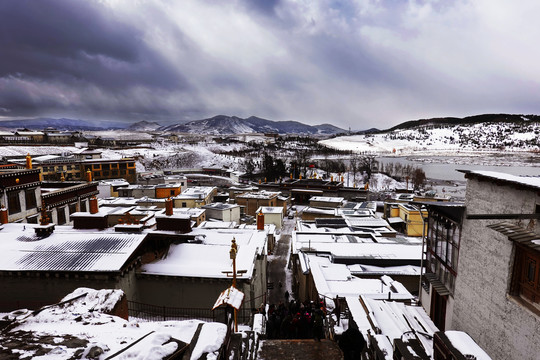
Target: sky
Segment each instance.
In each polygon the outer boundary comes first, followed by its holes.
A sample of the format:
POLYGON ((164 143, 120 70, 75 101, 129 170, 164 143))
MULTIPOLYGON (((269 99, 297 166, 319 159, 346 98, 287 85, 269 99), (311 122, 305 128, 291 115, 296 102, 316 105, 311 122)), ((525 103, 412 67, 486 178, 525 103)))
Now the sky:
POLYGON ((313 125, 328 123, 347 129, 387 128, 408 120, 448 116, 458 117, 487 113, 540 114, 540 47, 536 46, 540 35, 537 17, 540 12, 538 0, 357 0, 353 1, 273 0, 85 0, 0 1, 0 120, 42 117, 83 119, 88 121, 113 120, 131 123, 143 120, 155 121, 163 125, 206 118, 219 114, 247 117, 252 115, 273 120, 294 120, 313 125))

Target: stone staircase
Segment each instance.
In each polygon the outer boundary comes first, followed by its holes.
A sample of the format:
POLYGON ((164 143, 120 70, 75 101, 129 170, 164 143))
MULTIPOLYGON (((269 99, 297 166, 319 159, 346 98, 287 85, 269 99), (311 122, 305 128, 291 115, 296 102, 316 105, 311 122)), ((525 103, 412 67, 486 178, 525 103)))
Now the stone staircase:
POLYGON ((259 349, 255 359, 264 360, 343 360, 343 355, 336 342, 327 339, 323 339, 319 342, 312 339, 296 339, 292 340, 260 340, 259 349))

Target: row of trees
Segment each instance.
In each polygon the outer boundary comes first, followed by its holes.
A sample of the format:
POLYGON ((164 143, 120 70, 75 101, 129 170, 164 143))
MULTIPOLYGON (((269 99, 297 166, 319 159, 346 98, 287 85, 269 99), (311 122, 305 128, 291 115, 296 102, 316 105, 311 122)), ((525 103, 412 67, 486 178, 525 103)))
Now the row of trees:
POLYGON ((349 172, 352 176, 352 180, 355 184, 358 180, 365 181, 370 181, 373 173, 380 172, 399 181, 407 181, 412 185, 414 189, 419 189, 425 185, 427 179, 425 173, 421 168, 408 164, 402 164, 398 162, 381 163, 377 161, 374 155, 364 155, 353 153, 346 157, 334 158, 325 157, 324 159, 312 162, 310 153, 307 149, 299 148, 289 160, 273 155, 268 152, 264 152, 260 159, 254 160, 248 157, 244 162, 244 170, 248 176, 255 176, 264 177, 271 181, 293 174, 293 178, 299 178, 300 174, 306 175, 311 165, 327 174, 334 173, 345 173, 349 172))

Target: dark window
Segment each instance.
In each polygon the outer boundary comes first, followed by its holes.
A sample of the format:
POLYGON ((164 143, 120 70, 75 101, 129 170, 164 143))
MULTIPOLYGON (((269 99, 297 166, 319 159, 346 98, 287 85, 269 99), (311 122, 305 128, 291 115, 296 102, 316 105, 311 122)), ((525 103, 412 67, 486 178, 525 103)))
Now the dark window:
POLYGON ((127 167, 126 163, 121 163, 119 164, 120 168, 121 169, 126 169, 127 167))
POLYGON ((100 164, 94 164, 93 167, 94 170, 100 170, 101 168, 100 164))
POLYGON ((110 168, 110 164, 103 164, 102 167, 103 170, 109 170, 110 168))
POLYGON ((535 272, 536 265, 536 263, 534 260, 530 259, 527 260, 529 260, 528 263, 527 280, 530 284, 534 282, 536 270, 535 272))
POLYGON ((128 170, 128 173, 131 174, 135 174, 135 170, 128 170))
POLYGON ((80 203, 80 211, 82 212, 86 212, 87 210, 86 204, 86 200, 81 200, 80 203))
POLYGON ((35 193, 35 189, 26 189, 25 192, 25 199, 26 209, 32 209, 37 207, 36 197, 35 193))
POLYGON ((19 194, 17 191, 11 191, 13 192, 8 192, 7 197, 8 195, 8 208, 9 214, 13 214, 18 213, 21 211, 21 207, 20 203, 19 194))
POLYGON ((69 213, 70 215, 76 212, 77 212, 77 204, 75 203, 71 204, 69 204, 69 213))
POLYGON ((182 202, 182 207, 187 207, 187 203, 186 202, 182 202))
POLYGON ((58 222, 57 220, 58 225, 62 225, 66 223, 66 220, 65 207, 61 207, 57 209, 57 214, 58 222))
POLYGON ((175 195, 175 191, 174 190, 170 190, 170 196, 174 196, 175 195))
POLYGON ((119 175, 118 174, 118 172, 119 171, 116 170, 112 171, 112 175, 115 176, 119 175))
POLYGON ((540 303, 540 269, 538 265, 540 262, 540 253, 532 249, 521 246, 517 246, 514 267, 514 271, 512 281, 511 293, 518 296, 523 299, 536 304, 540 303))

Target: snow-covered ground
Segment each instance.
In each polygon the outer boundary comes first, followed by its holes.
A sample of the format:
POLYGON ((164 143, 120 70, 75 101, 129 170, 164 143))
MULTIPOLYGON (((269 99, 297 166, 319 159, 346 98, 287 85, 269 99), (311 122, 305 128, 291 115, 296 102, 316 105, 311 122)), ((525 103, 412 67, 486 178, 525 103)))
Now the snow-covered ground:
POLYGON ((389 133, 360 135, 338 137, 320 141, 326 146, 341 150, 349 150, 359 153, 365 153, 381 155, 398 155, 403 156, 416 155, 420 152, 424 155, 446 155, 451 154, 474 155, 479 153, 507 151, 518 152, 527 152, 540 151, 539 141, 540 133, 540 127, 537 122, 519 126, 509 123, 486 123, 482 124, 433 127, 427 126, 404 130, 397 130, 389 133))
POLYGON ((123 295, 122 291, 118 290, 79 288, 64 298, 65 303, 44 308, 38 312, 22 309, 6 315, 6 319, 14 320, 10 328, 4 331, 0 340, 0 349, 11 359, 46 359, 50 360, 76 358, 104 359, 121 351, 117 358, 148 360, 163 359, 178 350, 181 343, 176 342, 191 343, 199 324, 203 325, 190 359, 197 359, 206 352, 208 359, 215 359, 225 338, 226 325, 219 323, 207 323, 197 320, 148 322, 128 321, 116 316, 108 315, 123 295), (27 346, 18 346, 22 340, 27 346))

